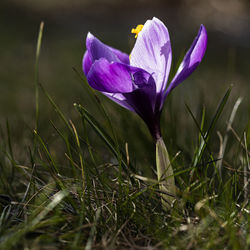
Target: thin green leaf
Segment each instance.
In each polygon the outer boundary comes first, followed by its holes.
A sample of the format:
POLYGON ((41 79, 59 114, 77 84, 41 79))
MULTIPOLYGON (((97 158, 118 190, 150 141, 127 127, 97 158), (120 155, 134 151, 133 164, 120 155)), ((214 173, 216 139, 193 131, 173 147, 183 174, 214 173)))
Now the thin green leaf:
POLYGON ((161 137, 156 143, 156 161, 157 173, 158 181, 160 182, 159 187, 160 187, 160 191, 163 192, 161 195, 162 199, 162 204, 164 209, 168 209, 169 207, 172 203, 176 194, 176 190, 174 176, 172 167, 166 147, 161 137), (165 194, 163 193, 170 193, 172 196, 165 194))
POLYGON ((40 25, 38 37, 37 42, 36 52, 35 69, 35 97, 36 111, 36 115, 35 130, 39 129, 38 128, 39 108, 39 92, 38 83, 39 81, 38 76, 39 68, 38 70, 39 64, 40 51, 41 47, 42 39, 44 24, 44 22, 41 22, 40 25))
MULTIPOLYGON (((80 105, 75 104, 75 106, 79 112, 86 120, 105 143, 111 151, 116 157, 118 160, 119 158, 119 151, 118 153, 114 142, 112 139, 102 128, 93 116, 91 116, 87 110, 83 107, 80 105)), ((125 171, 128 172, 129 170, 124 160, 122 160, 121 164, 125 171)), ((134 170, 132 166, 130 164, 130 169, 131 167, 133 171, 134 170)))

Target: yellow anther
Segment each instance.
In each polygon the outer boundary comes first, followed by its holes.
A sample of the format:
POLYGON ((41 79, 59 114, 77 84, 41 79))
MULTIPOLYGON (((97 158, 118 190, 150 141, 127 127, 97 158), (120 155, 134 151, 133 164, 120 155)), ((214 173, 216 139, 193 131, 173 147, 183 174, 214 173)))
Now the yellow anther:
POLYGON ((137 26, 134 30, 134 27, 131 31, 131 33, 134 33, 135 34, 135 38, 137 38, 138 34, 139 34, 143 27, 143 25, 139 24, 141 25, 137 25, 137 26))

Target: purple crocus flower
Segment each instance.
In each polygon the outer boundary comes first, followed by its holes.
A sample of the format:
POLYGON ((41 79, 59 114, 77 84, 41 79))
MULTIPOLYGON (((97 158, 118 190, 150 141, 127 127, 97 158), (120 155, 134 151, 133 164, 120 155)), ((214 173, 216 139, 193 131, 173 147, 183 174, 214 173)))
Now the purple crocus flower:
POLYGON ((118 50, 104 44, 90 33, 88 33, 86 41, 86 51, 83 58, 83 70, 91 87, 101 92, 109 98, 125 108, 137 113, 146 123, 155 142, 161 137, 160 126, 160 116, 165 99, 170 92, 193 72, 200 63, 204 55, 207 44, 207 35, 205 27, 201 25, 199 31, 190 48, 187 52, 175 76, 168 86, 167 85, 172 59, 172 52, 168 30, 164 24, 158 19, 154 17, 152 20, 147 20, 144 26, 140 25, 140 31, 136 36, 137 38, 133 49, 130 56, 118 50))

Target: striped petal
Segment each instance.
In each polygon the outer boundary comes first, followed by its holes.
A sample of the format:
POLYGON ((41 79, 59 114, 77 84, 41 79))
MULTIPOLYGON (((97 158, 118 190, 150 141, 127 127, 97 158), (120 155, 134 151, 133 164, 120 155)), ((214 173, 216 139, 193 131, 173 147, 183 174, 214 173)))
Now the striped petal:
POLYGON ((169 74, 172 58, 172 54, 169 35, 168 31, 165 25, 158 19, 154 17, 152 20, 148 20, 143 27, 141 31, 138 35, 135 45, 131 53, 130 58, 130 64, 143 69, 150 73, 154 79, 156 84, 156 93, 162 93, 165 89, 169 74))
POLYGON ((197 67, 200 63, 205 53, 207 45, 207 33, 205 28, 202 24, 200 28, 200 29, 190 48, 186 54, 182 62, 179 67, 177 72, 167 89, 166 94, 165 92, 165 97, 177 86, 189 76, 197 67))

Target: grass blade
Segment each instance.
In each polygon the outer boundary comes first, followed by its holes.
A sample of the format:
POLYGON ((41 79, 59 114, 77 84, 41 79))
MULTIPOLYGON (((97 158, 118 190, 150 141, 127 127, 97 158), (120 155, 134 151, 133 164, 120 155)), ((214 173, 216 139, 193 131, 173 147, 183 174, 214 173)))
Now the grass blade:
POLYGON ((38 37, 37 42, 36 52, 35 67, 35 101, 36 113, 35 130, 39 129, 38 128, 39 108, 39 89, 38 84, 39 80, 38 76, 39 68, 39 60, 41 47, 43 31, 44 26, 44 22, 41 22, 40 25, 38 37))
MULTIPOLYGON (((102 128, 93 116, 91 116, 87 110, 83 107, 80 105, 75 104, 75 106, 79 112, 87 121, 95 131, 105 143, 118 160, 119 162, 119 154, 120 154, 117 150, 115 146, 115 142, 113 140, 102 128)), ((121 163, 125 171, 128 172, 129 170, 129 169, 125 161, 122 159, 121 163)), ((130 163, 130 168, 131 170, 134 171, 133 165, 132 167, 130 163)), ((124 156, 125 154, 121 152, 123 155, 124 156)))

